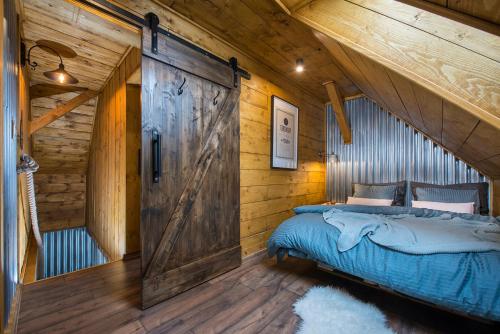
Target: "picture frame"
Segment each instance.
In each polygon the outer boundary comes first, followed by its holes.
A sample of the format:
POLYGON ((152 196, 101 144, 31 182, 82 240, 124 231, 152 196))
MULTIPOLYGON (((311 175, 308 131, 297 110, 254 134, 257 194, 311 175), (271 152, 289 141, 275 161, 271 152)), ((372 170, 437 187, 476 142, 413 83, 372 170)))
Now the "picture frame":
POLYGON ((299 113, 299 107, 274 95, 272 95, 271 100, 271 168, 295 170, 298 168, 298 135, 299 113))

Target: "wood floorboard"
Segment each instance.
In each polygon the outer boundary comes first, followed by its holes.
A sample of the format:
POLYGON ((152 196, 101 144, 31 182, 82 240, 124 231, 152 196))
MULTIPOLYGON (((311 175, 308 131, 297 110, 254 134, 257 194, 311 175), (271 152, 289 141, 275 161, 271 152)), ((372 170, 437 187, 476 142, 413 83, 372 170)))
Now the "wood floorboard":
POLYGON ((425 306, 318 270, 312 263, 295 259, 288 259, 283 263, 276 264, 274 259, 254 259, 246 262, 240 267, 148 309, 140 310, 140 259, 136 258, 112 263, 92 269, 73 273, 23 286, 18 333, 210 333, 294 333, 301 321, 293 312, 293 303, 313 285, 328 285, 345 289, 358 299, 374 304, 386 314, 389 325, 398 333, 498 333, 498 326, 488 325, 425 306))

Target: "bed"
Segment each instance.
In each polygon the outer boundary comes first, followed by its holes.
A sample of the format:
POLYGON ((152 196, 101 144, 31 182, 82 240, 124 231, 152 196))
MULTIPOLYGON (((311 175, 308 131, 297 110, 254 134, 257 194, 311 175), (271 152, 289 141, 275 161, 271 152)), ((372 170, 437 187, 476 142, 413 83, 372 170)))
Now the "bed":
POLYGON ((349 250, 339 251, 339 240, 343 232, 336 226, 326 222, 323 215, 332 209, 378 216, 387 214, 402 215, 420 215, 422 219, 434 219, 445 214, 451 219, 461 219, 464 223, 478 221, 495 225, 500 222, 494 218, 476 215, 446 213, 442 211, 399 207, 378 207, 347 205, 329 206, 325 205, 299 207, 295 209, 296 215, 283 222, 274 232, 268 242, 268 255, 281 257, 285 254, 312 260, 347 274, 372 282, 401 294, 415 298, 448 309, 476 317, 500 322, 500 246, 494 241, 476 249, 471 246, 476 251, 467 251, 467 247, 460 251, 446 252, 446 248, 442 245, 431 254, 414 254, 384 246, 370 238, 370 232, 361 236, 349 250))

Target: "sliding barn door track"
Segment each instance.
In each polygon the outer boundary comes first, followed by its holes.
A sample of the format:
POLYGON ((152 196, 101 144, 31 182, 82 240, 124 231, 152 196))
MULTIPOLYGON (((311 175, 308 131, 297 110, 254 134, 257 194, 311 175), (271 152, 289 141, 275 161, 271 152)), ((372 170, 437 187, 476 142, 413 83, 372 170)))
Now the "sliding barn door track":
MULTIPOLYGON (((164 29, 159 26, 159 19, 157 15, 153 13, 147 13, 145 17, 143 18, 132 13, 106 0, 95 0, 91 1, 85 0, 77 0, 75 1, 86 6, 123 21, 133 26, 141 29, 146 27, 157 33, 161 33, 190 48, 198 52, 231 68, 242 77, 250 81, 251 76, 249 72, 236 66, 236 58, 232 58, 228 61, 217 56, 182 38, 164 29)), ((156 43, 152 43, 153 53, 157 53, 154 50, 155 44, 156 43)), ((153 33, 151 38, 155 38, 153 33)))

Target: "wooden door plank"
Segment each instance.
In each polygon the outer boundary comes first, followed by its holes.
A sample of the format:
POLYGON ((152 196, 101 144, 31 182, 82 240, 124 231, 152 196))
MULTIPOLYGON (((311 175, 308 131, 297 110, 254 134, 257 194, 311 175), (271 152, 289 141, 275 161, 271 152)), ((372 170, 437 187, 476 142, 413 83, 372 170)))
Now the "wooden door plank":
POLYGON ((146 271, 145 276, 147 278, 160 274, 164 265, 167 263, 173 248, 186 222, 186 217, 190 210, 207 172, 213 160, 221 139, 220 137, 229 123, 231 115, 239 100, 240 93, 239 89, 232 89, 225 102, 196 163, 188 182, 185 186, 183 191, 172 215, 165 229, 159 244, 146 271))

